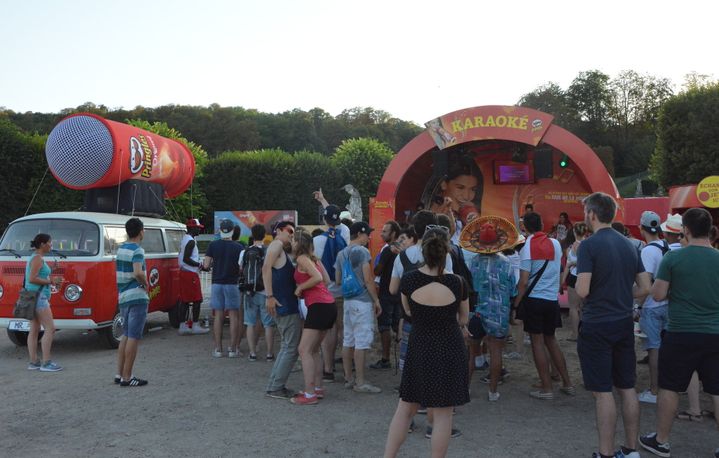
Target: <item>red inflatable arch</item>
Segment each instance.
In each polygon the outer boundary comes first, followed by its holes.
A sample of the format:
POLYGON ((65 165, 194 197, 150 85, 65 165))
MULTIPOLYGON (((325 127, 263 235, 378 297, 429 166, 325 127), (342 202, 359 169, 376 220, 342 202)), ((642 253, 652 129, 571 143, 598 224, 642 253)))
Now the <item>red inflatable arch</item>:
MULTIPOLYGON (((602 162, 588 145, 570 132, 552 123, 553 116, 531 109, 512 106, 479 106, 449 113, 426 123, 427 129, 402 148, 389 165, 378 187, 376 197, 370 201, 370 224, 377 229, 388 219, 404 221, 408 214, 415 211, 418 203, 433 206, 433 193, 440 192, 438 182, 442 180, 444 167, 459 154, 472 159, 480 172, 477 203, 478 213, 502 216, 518 224, 525 205, 531 203, 536 211, 543 215, 547 232, 556 221, 560 212, 566 212, 572 221, 583 220, 582 198, 593 192, 602 191, 616 198, 620 205, 619 220, 623 218, 623 208, 617 188, 602 162)), ((373 251, 380 247, 382 242, 377 231, 373 235, 373 251)))

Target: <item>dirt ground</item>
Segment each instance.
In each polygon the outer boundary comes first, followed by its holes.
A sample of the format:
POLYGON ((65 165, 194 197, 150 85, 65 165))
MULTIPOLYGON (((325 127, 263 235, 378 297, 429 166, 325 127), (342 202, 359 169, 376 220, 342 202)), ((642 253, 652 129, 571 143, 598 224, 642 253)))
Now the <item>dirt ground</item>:
MULTIPOLYGON (((2 405, 0 419, 0 455, 12 456, 11 449, 28 456, 215 456, 265 457, 296 456, 381 457, 388 427, 397 402, 397 394, 391 389, 400 383, 394 370, 378 371, 368 370, 368 378, 385 390, 376 395, 354 393, 338 383, 326 385, 327 397, 316 407, 295 406, 286 401, 264 398, 264 389, 272 363, 211 357, 211 335, 181 336, 168 325, 165 313, 151 313, 149 327, 156 328, 145 335, 135 368, 137 375, 151 381, 147 387, 130 389, 113 385, 116 352, 103 347, 96 334, 67 331, 57 333, 52 357, 66 368, 57 374, 26 371, 27 349, 14 347, 3 331, 0 337, 0 380, 2 405)), ((579 392, 575 398, 559 394, 552 402, 531 399, 527 394, 536 377, 527 346, 517 345, 524 353, 523 359, 504 362, 512 376, 500 387, 501 401, 490 404, 486 398, 486 386, 478 381, 483 372, 475 373, 470 404, 457 409, 454 422, 464 435, 451 441, 448 456, 479 457, 589 457, 596 448, 594 405, 591 395, 582 389, 576 351, 560 329, 560 341, 579 392)), ((706 419, 701 423, 676 421, 671 438, 673 457, 710 457, 719 443, 716 424, 706 419)), ((403 457, 428 456, 430 444, 420 430, 409 436, 400 453, 403 457)), ((641 432, 654 431, 655 406, 642 403, 641 432)), ((648 367, 640 365, 638 388, 647 387, 648 367)), ((287 386, 301 389, 301 372, 293 372, 287 386)), ((702 408, 710 408, 709 398, 702 394, 702 408)), ((620 421, 616 442, 623 444, 620 421)), ((423 428, 426 419, 419 415, 416 422, 423 428)), ((686 397, 681 398, 680 408, 686 408, 686 397)))

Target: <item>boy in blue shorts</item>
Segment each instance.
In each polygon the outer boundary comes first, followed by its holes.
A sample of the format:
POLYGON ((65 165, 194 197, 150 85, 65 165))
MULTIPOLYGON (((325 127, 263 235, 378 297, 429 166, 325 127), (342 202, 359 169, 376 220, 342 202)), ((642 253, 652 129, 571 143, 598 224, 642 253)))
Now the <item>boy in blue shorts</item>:
POLYGON ((149 301, 144 251, 140 245, 144 236, 144 225, 139 218, 130 218, 125 225, 128 240, 121 245, 118 249, 116 260, 116 279, 119 296, 118 301, 119 310, 122 317, 123 331, 118 351, 118 374, 114 381, 122 387, 134 387, 147 385, 147 380, 139 379, 132 374, 140 340, 143 332, 147 316, 149 301))

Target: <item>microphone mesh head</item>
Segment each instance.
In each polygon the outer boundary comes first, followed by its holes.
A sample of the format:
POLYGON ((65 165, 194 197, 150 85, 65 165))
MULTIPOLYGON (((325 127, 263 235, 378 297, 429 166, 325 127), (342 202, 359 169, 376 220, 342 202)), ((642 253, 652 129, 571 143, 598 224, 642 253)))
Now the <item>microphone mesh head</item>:
POLYGON ((80 115, 64 119, 51 131, 46 144, 46 158, 49 166, 58 180, 65 185, 81 188, 92 185, 102 178, 110 167, 112 162, 114 149, 111 134, 107 127, 100 121, 92 117, 80 115))

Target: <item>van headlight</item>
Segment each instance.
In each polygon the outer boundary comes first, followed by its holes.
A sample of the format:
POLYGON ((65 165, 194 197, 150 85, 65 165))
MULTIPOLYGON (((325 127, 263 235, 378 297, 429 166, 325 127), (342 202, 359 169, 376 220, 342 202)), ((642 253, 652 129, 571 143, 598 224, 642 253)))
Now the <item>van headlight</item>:
POLYGON ((71 284, 65 287, 64 298, 70 302, 75 302, 80 299, 83 291, 79 285, 71 284))

